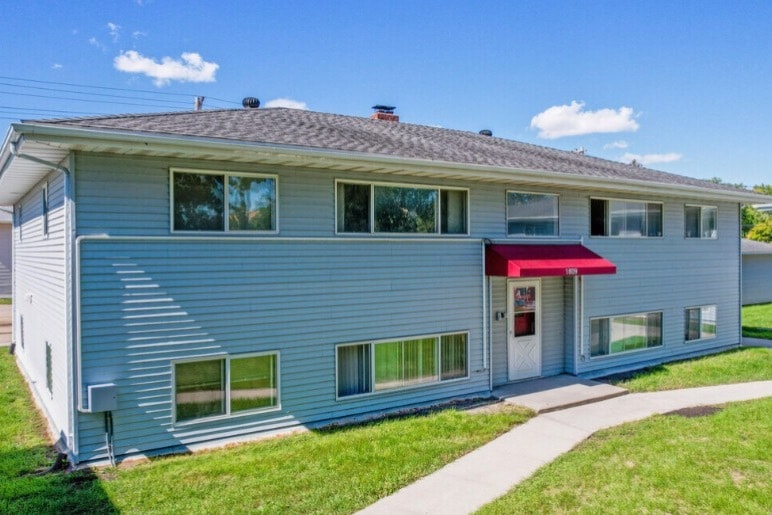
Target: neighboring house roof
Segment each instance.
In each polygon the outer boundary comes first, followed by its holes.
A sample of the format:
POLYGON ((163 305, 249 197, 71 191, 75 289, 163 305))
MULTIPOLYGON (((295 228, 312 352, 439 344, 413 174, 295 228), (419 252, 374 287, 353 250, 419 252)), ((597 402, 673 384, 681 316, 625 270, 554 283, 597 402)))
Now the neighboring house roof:
MULTIPOLYGON (((215 159, 255 160, 255 152, 272 152, 274 157, 263 162, 393 173, 502 181, 518 180, 535 184, 569 184, 576 187, 596 188, 598 183, 635 185, 641 188, 668 188, 705 195, 759 202, 765 198, 754 193, 728 186, 575 153, 470 132, 358 117, 282 108, 214 110, 43 120, 14 124, 3 148, 25 139, 45 142, 46 148, 31 146, 41 152, 53 147, 65 150, 84 150, 215 159), (251 152, 251 157, 238 156, 222 146, 238 146, 242 152, 251 152), (178 145, 177 151, 161 150, 161 145, 178 145), (332 161, 361 161, 346 167, 332 161), (219 148, 221 153, 203 152, 202 148, 219 148), (290 156, 304 156, 294 163, 290 156)), ((0 190, 0 203, 7 199, 0 190)))
POLYGON ((768 254, 772 255, 772 244, 768 243, 762 242, 746 239, 742 239, 741 244, 741 252, 743 255, 752 254, 768 254))
POLYGON ((756 209, 763 212, 772 212, 772 203, 768 203, 766 204, 759 204, 752 206, 756 209))

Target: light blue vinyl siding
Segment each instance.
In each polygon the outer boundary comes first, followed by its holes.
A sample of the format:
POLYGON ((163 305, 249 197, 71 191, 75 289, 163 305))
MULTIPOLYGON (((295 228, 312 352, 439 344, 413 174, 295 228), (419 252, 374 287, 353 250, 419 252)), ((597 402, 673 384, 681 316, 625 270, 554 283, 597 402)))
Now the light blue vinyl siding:
MULTIPOLYGON (((383 241, 327 242, 215 239, 184 241, 172 238, 156 240, 86 240, 81 243, 81 309, 82 365, 85 384, 116 381, 119 389, 119 410, 115 413, 116 453, 190 444, 228 434, 243 434, 282 426, 299 425, 451 397, 488 392, 488 373, 482 370, 481 250, 479 242, 383 241), (469 331, 470 379, 380 394, 358 399, 335 401, 335 344, 440 333, 469 331), (172 426, 171 361, 210 355, 280 351, 281 411, 232 417, 222 420, 172 426)), ((80 415, 82 459, 92 459, 103 453, 102 415, 80 415)))
POLYGON ((584 310, 583 331, 584 338, 578 372, 584 375, 595 375, 616 369, 682 357, 697 352, 739 344, 740 268, 738 206, 731 204, 718 204, 718 238, 714 240, 689 239, 683 238, 684 202, 664 200, 664 237, 623 239, 609 238, 591 238, 586 241, 587 246, 617 265, 617 274, 609 276, 589 276, 584 278, 584 310), (661 347, 604 357, 589 358, 589 319, 594 318, 654 311, 663 311, 663 343, 661 347), (715 339, 690 343, 684 343, 684 308, 712 304, 717 306, 717 335, 715 339))
POLYGON ((12 291, 12 259, 13 237, 13 227, 12 223, 0 223, 0 298, 11 297, 12 291))
POLYGON ((755 304, 772 302, 772 254, 747 254, 742 256, 742 295, 743 305, 755 304))
POLYGON ((45 181, 37 185, 17 204, 16 209, 21 206, 22 219, 14 222, 14 281, 13 302, 15 314, 14 328, 14 339, 17 343, 16 351, 19 362, 30 380, 30 386, 42 405, 58 435, 66 440, 71 433, 70 420, 71 362, 68 350, 68 318, 70 314, 67 294, 68 262, 66 257, 67 239, 66 229, 65 176, 57 172, 49 175, 46 180, 48 184, 48 235, 43 234, 43 212, 42 191, 45 181), (46 344, 51 346, 52 384, 51 392, 46 388, 46 344), (22 316, 24 320, 24 344, 22 348, 21 321, 22 316))
MULTIPOLYGON (((463 181, 171 159, 79 154, 76 158, 78 234, 137 238, 129 240, 83 240, 81 258, 83 384, 116 381, 119 388, 119 409, 114 413, 117 454, 179 446, 378 412, 453 397, 488 393, 488 370, 483 370, 482 277, 481 238, 517 243, 523 240, 506 236, 506 191, 559 194, 560 236, 543 241, 578 241, 618 265, 617 275, 582 277, 583 318, 574 331, 574 278, 542 278, 542 375, 574 372, 591 375, 737 344, 739 332, 739 280, 738 205, 720 203, 718 240, 685 240, 683 231, 684 199, 621 195, 630 199, 664 203, 664 238, 635 239, 589 237, 589 198, 619 195, 512 184, 463 181), (471 235, 452 238, 344 238, 335 236, 335 179, 469 188, 471 235), (188 235, 170 235, 169 168, 276 174, 278 178, 278 238, 262 236, 188 239, 188 235), (470 379, 335 401, 335 345, 450 332, 469 332, 470 379), (280 352, 281 411, 172 426, 172 362, 176 359, 267 351, 280 352), (663 348, 589 360, 589 318, 648 311, 663 311, 663 348), (718 334, 714 340, 685 344, 683 340, 684 307, 717 304, 718 334), (582 340, 581 349, 574 350, 574 338, 582 340)), ((493 384, 507 383, 507 320, 495 321, 495 312, 506 311, 506 278, 491 277, 490 323, 493 384)), ((103 421, 100 414, 79 414, 82 460, 104 457, 103 421)))

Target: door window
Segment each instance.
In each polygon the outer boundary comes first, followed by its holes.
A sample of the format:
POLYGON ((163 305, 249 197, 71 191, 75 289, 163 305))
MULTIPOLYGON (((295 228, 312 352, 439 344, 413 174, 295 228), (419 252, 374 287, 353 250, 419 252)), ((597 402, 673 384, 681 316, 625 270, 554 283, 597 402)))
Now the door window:
POLYGON ((527 287, 516 287, 514 294, 514 333, 515 337, 528 336, 534 335, 536 330, 536 290, 532 285, 527 287))

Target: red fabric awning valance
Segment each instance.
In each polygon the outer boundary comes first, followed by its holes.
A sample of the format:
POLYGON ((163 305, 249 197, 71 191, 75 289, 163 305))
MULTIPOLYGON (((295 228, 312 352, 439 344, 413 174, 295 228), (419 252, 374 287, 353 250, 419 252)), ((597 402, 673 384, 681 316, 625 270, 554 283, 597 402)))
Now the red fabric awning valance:
POLYGON ((486 246, 486 275, 493 276, 518 277, 536 277, 611 274, 616 274, 616 265, 593 252, 580 244, 495 244, 486 246))

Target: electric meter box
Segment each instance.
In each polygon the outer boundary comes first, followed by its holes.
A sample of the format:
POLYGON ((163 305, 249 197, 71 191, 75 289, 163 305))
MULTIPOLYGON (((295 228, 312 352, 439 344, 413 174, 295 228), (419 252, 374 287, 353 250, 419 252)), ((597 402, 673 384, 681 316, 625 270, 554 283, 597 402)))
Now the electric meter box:
POLYGON ((90 385, 87 387, 88 397, 88 412, 96 413, 116 410, 118 406, 117 399, 117 386, 113 383, 105 383, 107 384, 90 385))

